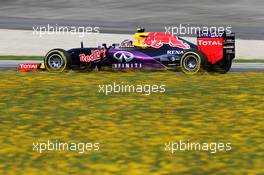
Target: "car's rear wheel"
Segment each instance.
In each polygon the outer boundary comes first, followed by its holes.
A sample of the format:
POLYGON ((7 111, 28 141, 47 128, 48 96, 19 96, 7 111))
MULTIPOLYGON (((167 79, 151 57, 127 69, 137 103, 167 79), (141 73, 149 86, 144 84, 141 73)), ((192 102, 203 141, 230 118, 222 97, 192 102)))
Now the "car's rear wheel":
POLYGON ((215 66, 214 64, 214 71, 218 73, 224 74, 228 72, 231 68, 232 64, 232 58, 231 60, 230 56, 228 56, 218 62, 215 66))
POLYGON ((44 59, 44 64, 48 71, 55 72, 62 72, 70 68, 71 63, 71 59, 69 53, 62 49, 54 49, 50 51, 46 54, 46 55, 44 59))
POLYGON ((188 51, 181 56, 180 61, 180 66, 183 73, 188 74, 197 74, 199 72, 203 72, 204 62, 204 58, 202 54, 196 51, 188 51))

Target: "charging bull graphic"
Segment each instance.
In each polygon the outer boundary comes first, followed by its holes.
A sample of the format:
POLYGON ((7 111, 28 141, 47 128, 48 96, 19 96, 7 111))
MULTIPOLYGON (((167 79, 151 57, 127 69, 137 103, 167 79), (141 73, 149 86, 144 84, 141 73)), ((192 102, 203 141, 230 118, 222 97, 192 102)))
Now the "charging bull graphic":
POLYGON ((164 44, 168 44, 172 47, 176 47, 184 49, 190 49, 190 45, 186 43, 185 43, 176 36, 173 35, 169 33, 157 32, 150 32, 146 37, 144 40, 142 44, 148 46, 154 47, 155 48, 159 48, 163 46, 164 44))

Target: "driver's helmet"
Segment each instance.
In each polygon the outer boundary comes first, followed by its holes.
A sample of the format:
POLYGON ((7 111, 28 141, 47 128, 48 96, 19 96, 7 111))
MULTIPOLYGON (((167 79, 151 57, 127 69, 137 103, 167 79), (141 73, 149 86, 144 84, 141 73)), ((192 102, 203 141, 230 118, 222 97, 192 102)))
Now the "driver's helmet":
POLYGON ((148 32, 145 32, 145 29, 140 27, 139 28, 138 26, 137 31, 134 35, 134 40, 133 45, 137 47, 145 47, 143 41, 144 43, 144 41, 148 34, 148 32))
POLYGON ((141 33, 145 32, 145 28, 139 27, 135 30, 137 30, 137 33, 141 33))

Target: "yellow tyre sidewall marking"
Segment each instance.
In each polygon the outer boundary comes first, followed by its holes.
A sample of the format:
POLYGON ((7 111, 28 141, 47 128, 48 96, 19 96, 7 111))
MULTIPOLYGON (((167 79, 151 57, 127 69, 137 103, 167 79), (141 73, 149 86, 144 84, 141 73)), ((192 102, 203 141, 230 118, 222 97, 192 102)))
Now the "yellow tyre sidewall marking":
POLYGON ((199 72, 201 68, 201 61, 202 63, 201 59, 202 60, 200 56, 200 55, 195 52, 187 52, 182 55, 182 59, 180 60, 180 64, 182 72, 184 72, 186 74, 195 74, 199 72), (199 64, 198 65, 198 69, 197 67, 196 71, 192 72, 187 71, 184 69, 183 62, 184 59, 183 59, 186 55, 190 55, 188 54, 192 54, 196 56, 197 56, 199 64))
POLYGON ((47 55, 44 60, 45 65, 47 69, 47 70, 53 72, 51 71, 55 72, 54 70, 49 69, 49 67, 47 65, 47 59, 48 61, 47 56, 48 56, 53 53, 56 52, 54 53, 59 53, 59 56, 63 59, 65 63, 62 69, 58 71, 55 71, 58 72, 62 72, 66 69, 67 63, 68 65, 66 57, 64 53, 58 50, 53 50, 49 52, 45 55, 47 55))

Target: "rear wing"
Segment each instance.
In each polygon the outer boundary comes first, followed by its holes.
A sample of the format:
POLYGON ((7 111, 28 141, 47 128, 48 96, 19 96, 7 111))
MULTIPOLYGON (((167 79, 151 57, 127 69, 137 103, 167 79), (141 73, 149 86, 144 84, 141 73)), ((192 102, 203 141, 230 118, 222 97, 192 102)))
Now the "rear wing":
POLYGON ((213 64, 214 64, 223 59, 229 58, 230 59, 234 59, 235 57, 235 34, 233 33, 228 34, 224 32, 223 34, 215 33, 209 33, 203 34, 205 33, 199 33, 197 37, 197 42, 198 50, 202 52, 206 57, 208 61, 209 62, 213 64))

